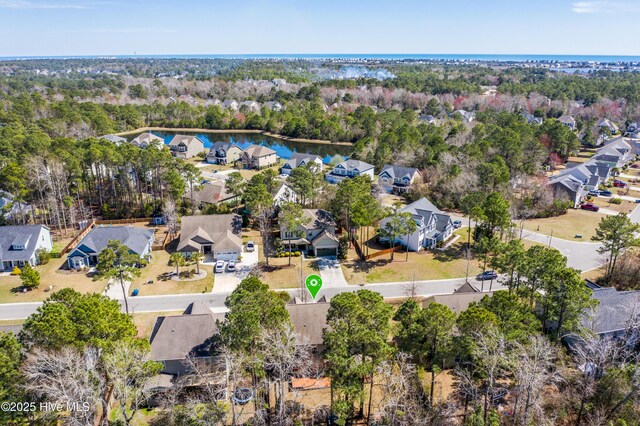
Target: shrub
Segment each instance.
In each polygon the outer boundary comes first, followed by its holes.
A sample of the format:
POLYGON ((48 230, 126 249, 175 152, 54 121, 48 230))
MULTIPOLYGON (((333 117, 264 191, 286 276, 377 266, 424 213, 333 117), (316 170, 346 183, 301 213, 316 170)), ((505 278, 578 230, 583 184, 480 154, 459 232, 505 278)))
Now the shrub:
POLYGON ((10 275, 20 275, 21 273, 21 269, 16 266, 14 266, 12 270, 10 275))
POLYGON ((301 253, 300 251, 296 251, 295 253, 294 251, 294 256, 298 257, 302 254, 301 253))
POLYGON ((618 205, 622 204, 622 199, 620 198, 615 198, 613 197, 608 201, 612 204, 618 205))
POLYGON ((286 257, 290 256, 290 252, 288 251, 287 251, 284 253, 286 257))
POLYGON ((343 260, 347 259, 348 249, 348 240, 346 236, 341 238, 340 238, 339 242, 338 253, 338 259, 343 260))
POLYGON ((52 253, 47 250, 42 249, 38 251, 37 255, 39 262, 43 265, 47 264, 50 260, 52 256, 52 253))
POLYGON ((33 268, 27 263, 20 274, 23 287, 30 289, 38 288, 40 284, 40 274, 33 268))

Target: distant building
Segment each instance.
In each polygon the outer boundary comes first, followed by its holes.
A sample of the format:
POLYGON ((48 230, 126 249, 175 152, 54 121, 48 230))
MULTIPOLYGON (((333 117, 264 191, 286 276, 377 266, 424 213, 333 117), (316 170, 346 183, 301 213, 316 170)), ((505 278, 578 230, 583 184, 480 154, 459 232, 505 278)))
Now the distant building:
POLYGON ((418 118, 418 122, 421 123, 436 125, 438 124, 438 120, 432 115, 420 115, 418 118))
POLYGON ((494 292, 481 292, 477 287, 470 283, 466 282, 451 294, 434 295, 427 298, 423 301, 423 307, 427 307, 430 303, 437 303, 448 307, 453 312, 459 315, 463 311, 467 310, 470 304, 480 302, 485 297, 490 297, 494 292))
POLYGON ((175 135, 171 140, 169 144, 169 148, 173 156, 177 158, 186 159, 192 158, 205 151, 204 144, 198 137, 189 135, 175 135))
POLYGON ((119 136, 111 134, 101 136, 100 139, 104 139, 108 140, 118 146, 122 144, 127 142, 126 138, 119 136))
POLYGON ((291 174, 292 170, 298 167, 302 167, 311 166, 311 170, 317 173, 322 172, 323 166, 323 162, 321 157, 317 155, 309 154, 298 153, 294 153, 285 163, 281 168, 280 172, 287 175, 291 174))
POLYGON ((585 186, 582 181, 572 175, 560 175, 562 176, 554 177, 548 181, 548 185, 552 190, 554 198, 560 200, 565 199, 571 202, 573 208, 577 208, 580 205, 586 194, 585 186))
POLYGON ((282 111, 284 108, 284 107, 280 102, 274 101, 270 101, 263 104, 267 109, 278 112, 278 111, 282 111))
POLYGON ((575 131, 577 127, 576 125, 576 121, 572 116, 568 115, 563 115, 557 119, 558 121, 569 128, 573 131, 575 131))
POLYGON ((284 182, 280 182, 275 192, 274 198, 274 205, 278 206, 285 202, 298 202, 298 197, 290 187, 284 182))
POLYGON ((214 335, 218 334, 217 321, 224 321, 225 313, 213 314, 207 305, 202 302, 192 302, 182 315, 172 316, 158 316, 150 338, 150 360, 162 363, 163 368, 161 373, 175 375, 184 375, 192 372, 192 362, 196 364, 210 364, 213 360, 211 353, 213 347, 214 335))
POLYGON ((352 178, 359 176, 369 176, 373 182, 374 174, 374 166, 359 160, 349 159, 335 166, 331 172, 325 174, 325 178, 328 182, 336 184, 345 179, 352 178))
MULTIPOLYGON (((406 235, 397 237, 395 242, 407 246, 410 251, 419 251, 425 248, 435 248, 439 242, 443 242, 447 240, 453 232, 453 222, 450 216, 441 211, 426 198, 422 198, 399 210, 400 213, 410 213, 417 225, 416 231, 407 237, 406 235)), ((392 217, 387 217, 381 221, 380 228, 383 229, 392 217)))
POLYGON ((417 168, 397 166, 393 165, 385 165, 380 173, 378 177, 378 185, 386 192, 400 194, 406 193, 420 176, 420 174, 417 168))
POLYGON ((543 118, 539 117, 536 117, 535 115, 525 112, 523 115, 528 123, 530 124, 541 125, 543 122, 543 118))
POLYGON ((607 129, 611 134, 615 134, 619 132, 619 127, 614 123, 610 120, 606 118, 602 118, 597 122, 596 127, 604 129, 607 129))
POLYGON ((164 141, 162 138, 151 133, 142 133, 131 141, 132 144, 140 148, 148 148, 149 146, 153 146, 157 147, 161 149, 164 145, 164 141))
POLYGON ((265 146, 252 144, 244 150, 242 157, 243 166, 248 169, 261 169, 270 167, 278 163, 278 158, 275 151, 265 146))
POLYGON ((245 107, 249 112, 253 112, 255 113, 260 112, 260 105, 258 102, 254 101, 244 101, 240 103, 240 107, 245 107))
POLYGON ((232 164, 241 159, 244 151, 237 145, 230 142, 216 142, 211 147, 206 157, 206 161, 211 164, 218 164, 223 165, 228 164, 232 164))
MULTIPOLYGON (((193 193, 193 199, 196 205, 200 207, 204 205, 214 205, 222 203, 230 203, 236 201, 238 197, 235 196, 227 191, 225 180, 217 180, 212 182, 201 185, 193 193)), ((191 192, 186 190, 184 197, 185 200, 191 200, 191 192)))
POLYGON ((222 103, 222 107, 228 109, 235 111, 238 111, 239 107, 239 103, 235 100, 226 100, 222 103))
POLYGON ((142 259, 149 255, 154 241, 154 231, 150 229, 146 229, 129 226, 109 226, 107 227, 99 226, 92 229, 76 246, 67 257, 68 266, 73 269, 80 269, 86 267, 93 266, 98 263, 98 257, 101 251, 107 247, 109 241, 115 240, 126 246, 129 250, 129 252, 137 255, 142 259))
POLYGON ((215 260, 236 260, 241 256, 242 250, 242 241, 240 236, 242 228, 242 220, 240 216, 236 214, 226 214, 222 215, 213 215, 183 216, 181 223, 180 240, 176 251, 183 252, 187 258, 193 253, 196 252, 211 256, 215 260))
POLYGON ((34 266, 39 263, 39 252, 43 250, 51 251, 53 246, 49 228, 43 225, 18 225, 14 226, 0 226, 0 271, 10 271, 16 266, 20 268, 27 264, 34 266))
POLYGON ((454 111, 453 115, 457 115, 461 117, 464 121, 468 123, 473 123, 471 122, 475 121, 476 116, 475 112, 471 112, 461 109, 459 110, 454 111))

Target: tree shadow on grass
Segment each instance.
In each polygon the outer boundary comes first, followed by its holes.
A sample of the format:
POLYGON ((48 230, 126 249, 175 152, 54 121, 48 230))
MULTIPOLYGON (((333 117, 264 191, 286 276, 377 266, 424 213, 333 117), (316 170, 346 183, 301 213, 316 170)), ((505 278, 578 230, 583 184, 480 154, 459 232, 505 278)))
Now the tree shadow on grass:
POLYGON ((457 243, 443 250, 437 249, 432 252, 435 260, 442 262, 452 262, 456 260, 461 260, 465 258, 465 245, 461 243, 457 243))
POLYGON ((385 266, 391 262, 390 259, 377 259, 373 260, 365 261, 357 260, 353 260, 344 264, 351 269, 355 272, 358 273, 364 273, 368 274, 372 269, 385 266))

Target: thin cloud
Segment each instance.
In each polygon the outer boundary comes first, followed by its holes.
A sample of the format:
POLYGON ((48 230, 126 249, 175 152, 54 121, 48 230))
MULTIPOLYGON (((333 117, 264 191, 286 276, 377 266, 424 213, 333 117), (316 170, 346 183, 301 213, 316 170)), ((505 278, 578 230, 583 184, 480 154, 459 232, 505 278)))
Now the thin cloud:
POLYGON ((175 33, 178 31, 176 29, 172 29, 152 27, 148 27, 146 28, 142 27, 140 28, 95 28, 85 29, 56 31, 56 33, 98 33, 96 34, 105 33, 175 33))
POLYGON ((602 0, 600 1, 586 1, 574 2, 572 5, 572 12, 579 14, 607 14, 611 15, 625 13, 635 13, 640 12, 640 1, 614 1, 602 0))
POLYGON ((21 9, 25 10, 46 9, 74 9, 79 10, 90 9, 101 4, 109 4, 109 2, 56 2, 44 1, 22 0, 0 0, 0 8, 9 9, 21 9))

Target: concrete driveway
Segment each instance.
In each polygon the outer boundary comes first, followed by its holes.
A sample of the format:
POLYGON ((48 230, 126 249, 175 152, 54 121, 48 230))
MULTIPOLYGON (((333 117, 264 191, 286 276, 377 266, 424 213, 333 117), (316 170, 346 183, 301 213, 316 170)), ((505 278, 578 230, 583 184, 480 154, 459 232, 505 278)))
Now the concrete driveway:
POLYGON ((339 262, 334 258, 319 258, 318 263, 323 284, 323 288, 343 287, 347 287, 348 285, 339 262))
POLYGON ((256 245, 254 252, 242 252, 242 260, 236 264, 237 271, 233 272, 214 273, 215 276, 214 281, 214 285, 211 293, 231 293, 243 279, 247 277, 250 270, 258 264, 258 246, 256 245))

